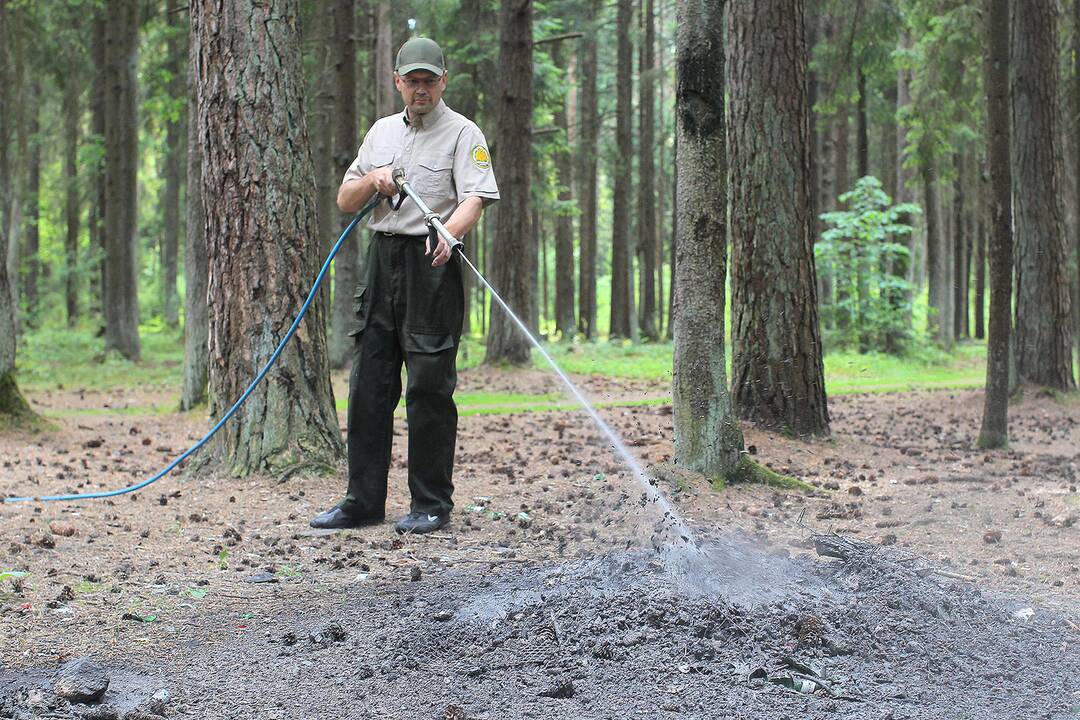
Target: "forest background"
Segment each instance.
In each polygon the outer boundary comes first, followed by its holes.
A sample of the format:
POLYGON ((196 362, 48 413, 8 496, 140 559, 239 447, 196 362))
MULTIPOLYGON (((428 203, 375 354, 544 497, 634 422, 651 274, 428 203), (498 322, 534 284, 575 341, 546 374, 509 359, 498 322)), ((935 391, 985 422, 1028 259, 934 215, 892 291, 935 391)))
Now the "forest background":
MULTIPOLYGON (((3 120, 0 129, 0 179, 7 279, 16 312, 19 385, 31 388, 141 380, 184 387, 180 403, 186 410, 206 400, 205 334, 193 339, 192 328, 205 326, 206 225, 188 188, 200 162, 193 138, 189 12, 179 1, 0 2, 3 120)), ((799 23, 808 59, 810 198, 815 220, 816 301, 826 365, 836 389, 982 385, 989 296, 987 274, 991 223, 984 69, 987 28, 982 4, 952 0, 808 0, 799 23)), ((528 3, 531 171, 525 181, 529 209, 511 246, 497 235, 498 205, 468 241, 469 253, 489 278, 504 278, 502 264, 526 263, 513 281, 519 308, 573 370, 663 376, 670 371, 676 218, 677 7, 669 1, 528 3), (589 341, 617 341, 600 349, 589 341)), ((427 3, 345 1, 282 3, 296 23, 303 79, 301 96, 316 188, 318 249, 324 253, 347 221, 332 205, 337 183, 371 121, 398 108, 390 79, 393 52, 409 36, 425 35, 441 41, 451 65, 447 102, 486 128, 495 162, 514 145, 500 126, 499 97, 507 72, 500 64, 500 17, 513 5, 469 0, 427 3)), ((1029 48, 1012 38, 1014 83, 1027 50, 1052 57, 1052 69, 1034 87, 1054 134, 1036 162, 1049 167, 1059 209, 1032 215, 1064 250, 1052 269, 1068 292, 1069 343, 1080 338, 1077 117, 1080 100, 1080 3, 1037 3, 1050 13, 1029 48)), ((313 321, 325 324, 330 365, 341 369, 348 361, 352 291, 366 238, 358 232, 339 258, 313 321)), ((463 365, 478 362, 497 313, 482 288, 471 282, 463 365)), ((1042 188, 1024 184, 1023 152, 1012 156, 1014 194, 1045 198, 1042 188)), ((728 172, 753 184, 755 170, 733 154, 728 172)), ((1064 390, 1075 388, 1075 362, 1069 357, 1066 379, 1041 383, 1064 390)), ((726 319, 739 314, 740 293, 728 293, 726 319)), ((743 130, 731 115, 728 140, 743 130)))

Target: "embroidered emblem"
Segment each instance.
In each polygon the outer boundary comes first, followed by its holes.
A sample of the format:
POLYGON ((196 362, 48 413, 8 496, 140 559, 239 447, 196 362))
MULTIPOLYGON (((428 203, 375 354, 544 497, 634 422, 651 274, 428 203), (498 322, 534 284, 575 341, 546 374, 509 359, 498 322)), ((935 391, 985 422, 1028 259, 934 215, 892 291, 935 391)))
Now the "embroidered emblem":
POLYGON ((485 170, 490 168, 490 157, 487 148, 478 144, 471 150, 471 157, 474 164, 478 169, 485 170))

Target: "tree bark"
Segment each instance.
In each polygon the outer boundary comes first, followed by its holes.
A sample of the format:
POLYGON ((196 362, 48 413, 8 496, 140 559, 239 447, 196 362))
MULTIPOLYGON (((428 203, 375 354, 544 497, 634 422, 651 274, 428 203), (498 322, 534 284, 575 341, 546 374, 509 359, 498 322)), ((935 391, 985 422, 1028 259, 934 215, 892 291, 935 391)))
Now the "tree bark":
POLYGON ((105 250, 106 272, 104 294, 105 334, 106 349, 114 349, 130 361, 138 360, 140 355, 136 236, 138 142, 137 93, 135 70, 139 27, 139 0, 115 0, 110 6, 110 20, 105 27, 105 205, 105 250))
POLYGON ((984 407, 978 445, 984 448, 1000 448, 1008 445, 1008 400, 1010 385, 1010 350, 1013 256, 1012 189, 1010 150, 1009 45, 1009 0, 985 0, 984 85, 986 92, 986 140, 989 175, 989 192, 987 198, 991 221, 989 229, 990 297, 987 354, 987 374, 984 407))
MULTIPOLYGON (((906 124, 897 122, 897 192, 896 203, 914 203, 914 181, 911 170, 905 166, 905 155, 908 144, 908 129, 906 124)), ((916 252, 918 235, 914 230, 906 236, 908 256, 898 258, 894 266, 897 277, 905 279, 909 282, 909 287, 898 300, 907 306, 907 324, 910 329, 912 322, 912 308, 915 283, 914 262, 916 252)), ((911 70, 901 67, 897 72, 897 95, 896 108, 897 118, 911 102, 911 70)), ((910 49, 911 39, 906 31, 901 31, 900 48, 904 51, 910 49)), ((906 224, 913 225, 915 219, 906 214, 898 219, 906 224)))
POLYGON ((392 23, 392 5, 390 0, 377 0, 376 11, 376 28, 374 48, 373 78, 375 90, 375 110, 377 119, 397 111, 399 103, 392 80, 395 60, 395 50, 393 46, 392 23))
POLYGON ((945 348, 951 345, 951 325, 948 321, 948 304, 946 296, 949 290, 947 283, 947 266, 945 260, 939 217, 939 204, 936 165, 936 161, 925 152, 920 155, 920 169, 925 217, 926 245, 926 257, 928 280, 928 293, 927 326, 929 335, 945 348))
MULTIPOLYGON (((329 206, 325 225, 320 224, 322 234, 328 244, 334 242, 341 227, 348 219, 334 210, 334 188, 344 175, 359 143, 357 132, 359 125, 356 91, 356 0, 336 0, 333 14, 332 73, 335 103, 329 107, 334 121, 327 126, 328 140, 332 140, 329 173, 331 181, 325 199, 329 206)), ((350 357, 353 341, 348 335, 349 324, 353 319, 352 307, 360 262, 360 250, 363 233, 356 230, 346 241, 334 261, 334 286, 329 352, 331 368, 343 368, 350 357)), ((384 78, 383 82, 390 85, 390 79, 384 78)))
MULTIPOLYGON (((512 308, 526 324, 534 315, 535 294, 531 271, 537 250, 531 241, 530 185, 532 174, 531 124, 533 107, 532 92, 532 0, 502 0, 500 16, 500 39, 499 66, 501 73, 499 96, 499 147, 495 159, 502 197, 497 218, 496 239, 500 249, 493 256, 493 285, 512 308)), ((530 361, 530 344, 502 309, 492 303, 488 343, 485 360, 489 364, 504 362, 524 364, 530 361)))
MULTIPOLYGON (((219 418, 271 355, 302 306, 317 269, 315 185, 307 128, 303 118, 303 80, 296 0, 198 0, 192 3, 193 36, 196 52, 200 144, 203 150, 202 179, 209 269, 209 333, 211 414, 219 418)), ((335 466, 343 450, 330 380, 322 306, 316 303, 268 376, 216 438, 218 456, 233 474, 244 475, 269 467, 306 465, 335 466)))
MULTIPOLYGON (((94 166, 90 178, 92 194, 89 229, 91 253, 98 258, 96 266, 91 274, 93 305, 100 317, 103 329, 105 318, 106 252, 105 209, 106 189, 104 152, 94 166)), ((99 10, 94 14, 91 49, 95 70, 91 91, 91 124, 94 141, 104 148, 105 138, 106 73, 105 66, 105 27, 104 10, 99 10)))
MULTIPOLYGON (((563 144, 553 159, 556 166, 560 209, 555 218, 555 311, 556 329, 563 339, 570 340, 575 334, 577 327, 575 320, 574 291, 575 284, 573 242, 574 229, 572 217, 567 209, 573 199, 572 157, 570 152, 568 115, 566 101, 571 93, 570 88, 562 103, 556 107, 554 122, 564 133, 563 144)), ((568 55, 559 41, 552 49, 553 62, 566 73, 570 66, 568 55)))
POLYGON ((1031 0, 1013 8, 1012 31, 1012 126, 1015 136, 1011 145, 1017 255, 1016 343, 1019 377, 1023 380, 1066 391, 1077 387, 1073 376, 1071 305, 1058 153, 1058 46, 1054 0, 1031 0))
POLYGON ((656 77, 653 64, 655 40, 654 0, 642 0, 642 11, 643 41, 640 51, 639 170, 638 223, 638 249, 640 280, 640 333, 645 339, 654 340, 658 339, 656 299, 656 256, 657 236, 654 151, 655 153, 655 89, 656 77))
MULTIPOLYGON (((630 296, 632 292, 630 259, 632 238, 629 232, 629 222, 631 182, 630 172, 633 149, 632 130, 632 73, 623 71, 618 78, 616 103, 616 152, 613 165, 613 198, 610 323, 609 334, 610 339, 629 338, 631 334, 630 296)), ((632 66, 633 48, 630 36, 630 26, 633 20, 633 0, 617 0, 617 67, 625 70, 632 66)))
POLYGON ((979 210, 975 235, 975 256, 973 265, 975 284, 974 317, 974 334, 977 339, 985 339, 986 268, 987 258, 987 235, 985 217, 992 217, 992 211, 988 196, 988 183, 985 168, 985 160, 980 165, 978 181, 980 189, 980 201, 978 205, 979 210))
POLYGON ((733 327, 735 403, 742 417, 801 436, 827 434, 829 430, 817 305, 813 244, 815 222, 811 197, 809 119, 806 80, 807 54, 804 42, 804 4, 802 0, 731 1, 728 19, 729 61, 727 65, 727 88, 730 98, 728 136, 731 170, 733 327))
POLYGON ((679 0, 677 7, 677 71, 676 114, 679 151, 676 163, 678 194, 676 210, 679 237, 673 258, 675 267, 673 401, 675 451, 679 465, 715 478, 726 478, 741 465, 744 439, 728 391, 725 360, 726 205, 716 199, 726 197, 727 162, 725 144, 723 12, 724 1, 679 0))
MULTIPOLYGON (((1074 109, 1073 118, 1080 118, 1080 2, 1074 2, 1073 41, 1072 45, 1074 70, 1074 109)), ((1080 353, 1080 230, 1074 235, 1074 263, 1076 268, 1075 285, 1077 291, 1073 298, 1074 336, 1078 353, 1080 353)), ((1076 196, 1074 200, 1077 213, 1076 223, 1080 229, 1080 141, 1074 139, 1074 151, 1077 155, 1073 158, 1075 177, 1075 188, 1076 196)))
POLYGON ((194 40, 194 19, 189 27, 187 82, 187 193, 185 255, 185 294, 183 384, 180 405, 181 411, 188 411, 206 402, 209 371, 209 326, 207 298, 208 288, 208 265, 202 178, 202 154, 199 129, 202 115, 198 102, 198 79, 196 75, 198 45, 194 40))
MULTIPOLYGON (((177 287, 178 257, 178 241, 180 229, 180 189, 183 182, 183 170, 184 140, 182 128, 186 127, 182 115, 174 120, 170 118, 166 123, 165 183, 163 213, 164 232, 161 253, 163 312, 165 323, 170 328, 179 327, 179 299, 177 287)), ((166 69, 172 74, 168 85, 171 98, 183 97, 185 82, 182 65, 184 49, 181 43, 181 18, 177 0, 166 0, 166 19, 170 32, 167 42, 167 58, 166 69)))
POLYGON ((80 141, 81 109, 79 100, 80 88, 72 81, 62 81, 65 146, 64 162, 65 215, 66 223, 65 246, 65 300, 66 324, 70 329, 76 326, 79 316, 79 283, 78 260, 80 224, 80 200, 78 154, 80 141))
MULTIPOLYGON (((597 85, 597 44, 595 32, 588 32, 583 42, 579 77, 581 83, 580 96, 581 124, 580 141, 576 150, 581 165, 577 176, 580 189, 579 312, 579 330, 589 341, 597 337, 596 277, 597 225, 597 145, 599 126, 597 85)), ((592 18, 598 19, 602 10, 601 0, 591 0, 590 13, 592 18)))
POLYGON ((952 248, 953 268, 951 287, 952 291, 952 317, 953 337, 959 341, 965 333, 966 297, 966 265, 967 223, 967 204, 970 200, 966 193, 967 177, 966 162, 961 152, 953 155, 954 169, 954 199, 953 244, 952 248))
POLYGON ((39 297, 39 281, 41 273, 40 250, 40 231, 41 143, 40 110, 42 97, 41 86, 35 82, 32 87, 29 102, 29 130, 28 182, 26 196, 25 225, 22 267, 24 275, 23 294, 28 324, 32 327, 37 326, 37 320, 39 297))

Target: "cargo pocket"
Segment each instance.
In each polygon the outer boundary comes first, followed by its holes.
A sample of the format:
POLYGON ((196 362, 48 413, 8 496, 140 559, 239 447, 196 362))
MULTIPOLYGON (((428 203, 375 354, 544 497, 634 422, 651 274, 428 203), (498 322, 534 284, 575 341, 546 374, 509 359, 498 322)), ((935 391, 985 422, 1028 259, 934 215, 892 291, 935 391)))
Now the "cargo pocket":
POLYGON ((425 153, 418 156, 413 185, 422 196, 444 198, 453 196, 452 179, 453 155, 438 153, 425 153))
POLYGON ((370 307, 370 303, 368 297, 368 290, 367 286, 358 286, 354 296, 353 309, 354 317, 352 325, 348 333, 349 336, 357 336, 366 328, 370 307))
POLYGON ((456 344, 453 334, 446 332, 422 332, 414 330, 404 330, 403 349, 407 352, 429 354, 433 354, 454 348, 456 344))

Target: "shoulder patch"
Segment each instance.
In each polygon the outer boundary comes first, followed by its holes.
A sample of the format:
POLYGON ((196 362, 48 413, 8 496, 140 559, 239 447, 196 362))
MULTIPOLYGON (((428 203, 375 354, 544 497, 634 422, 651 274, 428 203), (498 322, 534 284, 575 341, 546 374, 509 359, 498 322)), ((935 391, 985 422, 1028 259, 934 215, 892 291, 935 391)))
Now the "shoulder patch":
POLYGON ((485 170, 490 169, 490 158, 488 150, 484 145, 478 144, 471 149, 471 158, 473 163, 478 169, 485 170))

